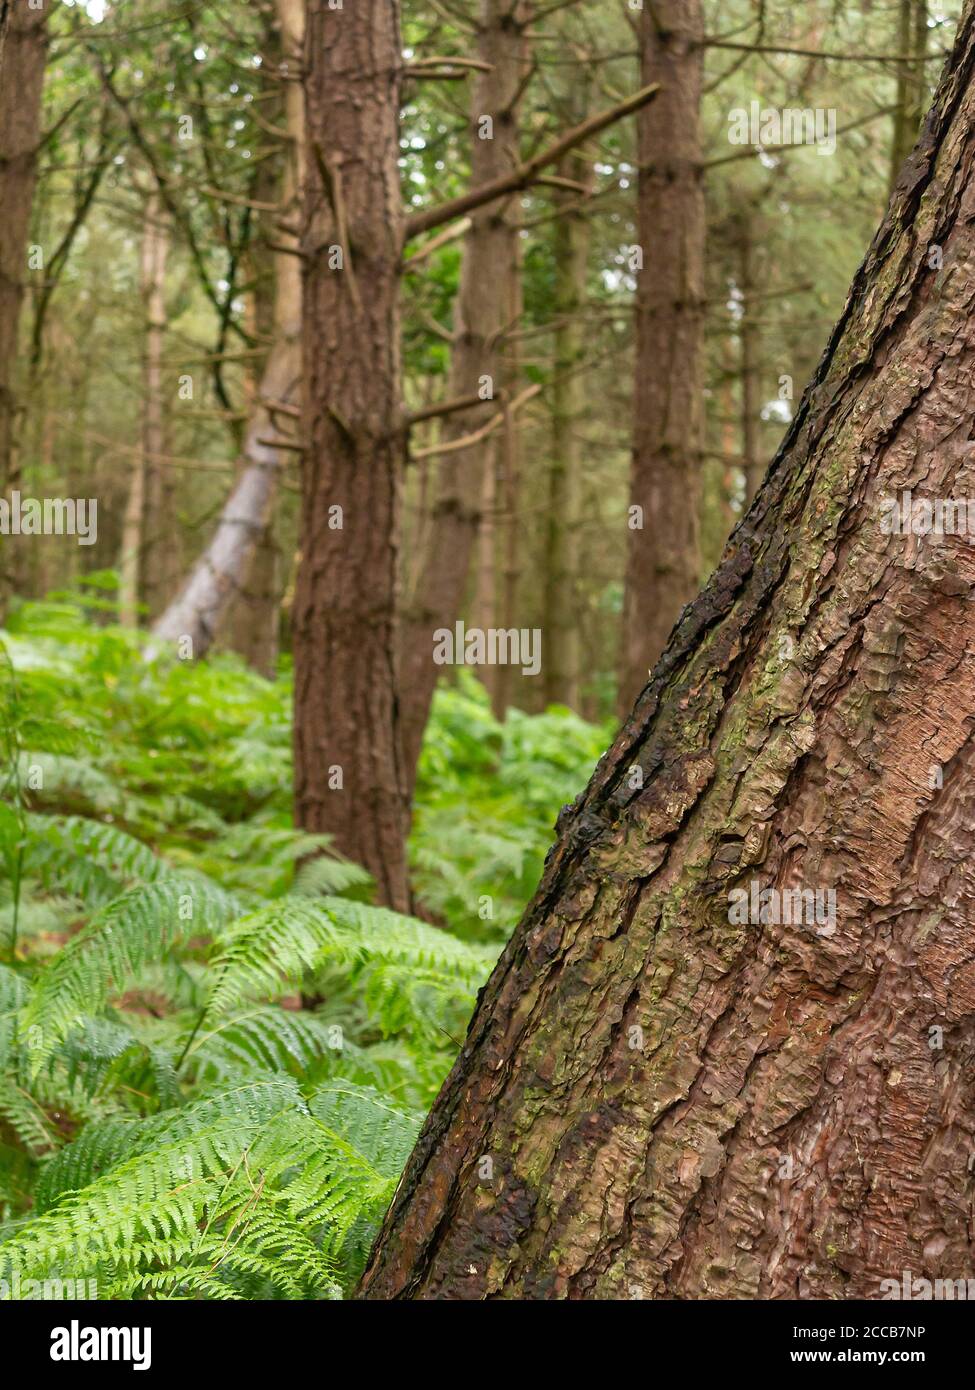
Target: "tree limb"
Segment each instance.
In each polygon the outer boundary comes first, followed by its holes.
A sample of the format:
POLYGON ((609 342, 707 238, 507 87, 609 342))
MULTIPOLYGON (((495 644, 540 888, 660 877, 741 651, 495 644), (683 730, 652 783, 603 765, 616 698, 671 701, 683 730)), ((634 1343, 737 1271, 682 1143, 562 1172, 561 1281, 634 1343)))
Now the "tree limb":
POLYGON ((558 162, 566 152, 597 134, 610 125, 640 109, 651 101, 659 90, 659 84, 653 84, 642 89, 611 108, 595 114, 571 129, 552 144, 515 168, 511 172, 436 207, 427 209, 406 218, 405 240, 443 225, 507 194, 521 190, 536 182, 539 174, 546 168, 558 162))

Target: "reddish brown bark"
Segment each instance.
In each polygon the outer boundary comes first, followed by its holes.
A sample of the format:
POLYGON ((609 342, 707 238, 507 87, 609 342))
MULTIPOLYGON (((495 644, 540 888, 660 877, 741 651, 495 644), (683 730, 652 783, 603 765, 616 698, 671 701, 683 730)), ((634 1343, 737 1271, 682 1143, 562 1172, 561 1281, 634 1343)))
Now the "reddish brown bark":
POLYGON ((647 681, 649 669, 661 653, 682 605, 692 597, 699 584, 698 513, 701 487, 702 377, 705 217, 698 125, 702 74, 702 20, 699 0, 658 0, 643 7, 641 21, 642 83, 661 83, 660 96, 638 116, 638 242, 644 260, 637 281, 633 458, 620 670, 619 709, 624 715, 647 681))
POLYGON ((404 227, 397 162, 401 59, 398 3, 330 7, 324 0, 308 5, 305 55, 309 174, 306 184, 304 351, 305 412, 300 560, 293 611, 295 670, 295 801, 297 822, 305 829, 331 834, 338 849, 374 874, 381 902, 403 909, 408 903, 405 845, 408 817, 396 699, 396 577, 404 435, 400 401, 399 272, 404 227))
POLYGON ((975 553, 970 536, 899 535, 886 524, 885 502, 909 487, 921 498, 974 498, 975 319, 975 25, 968 5, 936 101, 820 366, 758 496, 702 595, 686 610, 648 686, 578 803, 566 810, 538 892, 485 989, 464 1046, 411 1159, 361 1287, 368 1298, 878 1298, 885 1279, 967 1277, 974 1264, 971 1157, 975 1150, 975 880, 970 869, 975 839, 975 553), (836 892, 835 928, 732 919, 728 894, 751 885, 836 892))

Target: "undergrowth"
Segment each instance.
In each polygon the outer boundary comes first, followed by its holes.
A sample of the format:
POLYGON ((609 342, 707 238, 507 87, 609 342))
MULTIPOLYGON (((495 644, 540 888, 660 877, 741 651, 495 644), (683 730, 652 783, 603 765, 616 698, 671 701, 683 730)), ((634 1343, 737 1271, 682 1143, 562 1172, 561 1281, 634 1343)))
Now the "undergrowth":
POLYGON ((332 1298, 353 1287, 427 1109, 453 1060, 478 990, 537 880, 559 806, 578 792, 603 744, 604 733, 561 709, 497 722, 473 678, 438 693, 421 763, 411 857, 420 921, 373 906, 368 875, 291 825, 290 680, 267 682, 227 654, 196 664, 144 651, 145 638, 105 623, 95 588, 89 596, 21 606, 0 644, 0 1289, 37 1290, 47 1281, 95 1280, 99 1298, 332 1298))

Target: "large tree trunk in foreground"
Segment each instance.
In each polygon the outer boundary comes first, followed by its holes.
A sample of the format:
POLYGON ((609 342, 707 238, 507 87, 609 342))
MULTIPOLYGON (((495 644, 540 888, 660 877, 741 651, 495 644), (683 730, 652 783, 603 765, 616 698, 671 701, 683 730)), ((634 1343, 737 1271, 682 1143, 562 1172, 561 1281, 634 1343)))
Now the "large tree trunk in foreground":
MULTIPOLYGON (((460 451, 447 450, 440 461, 437 495, 427 533, 424 565, 402 628, 402 710, 405 765, 412 786, 435 687, 441 669, 433 661, 433 633, 440 627, 452 628, 461 613, 475 542, 482 519, 486 471, 498 446, 496 433, 460 451)), ((481 396, 484 403, 445 418, 442 437, 446 446, 482 427, 499 409, 503 392, 512 384, 505 366, 504 334, 514 328, 510 308, 519 274, 517 255, 519 197, 515 195, 475 210, 465 239, 455 319, 447 400, 481 396)), ((524 33, 531 16, 527 0, 480 0, 477 56, 487 67, 472 79, 470 187, 480 188, 519 164, 519 104, 525 81, 528 46, 524 33)))
MULTIPOLYGON (((246 432, 240 475, 223 509, 212 538, 178 594, 155 624, 154 635, 174 642, 190 638, 194 657, 206 654, 236 603, 246 605, 262 562, 266 567, 270 525, 289 438, 287 430, 288 412, 297 410, 301 370, 302 285, 297 236, 285 230, 275 231, 273 341, 262 372, 255 404, 246 432)), ((283 62, 291 68, 285 87, 284 105, 287 146, 282 157, 280 185, 281 217, 296 218, 304 160, 304 96, 293 74, 302 53, 304 17, 301 0, 275 0, 283 62)))
POLYGON ((682 605, 692 597, 699 583, 698 515, 701 487, 705 214, 698 126, 702 76, 701 0, 657 0, 643 8, 641 23, 642 84, 661 83, 661 95, 638 116, 638 239, 644 262, 638 276, 636 316, 637 339, 630 525, 621 649, 619 707, 624 715, 647 680, 648 668, 658 659, 682 605))
MULTIPOLYGON (((11 483, 15 406, 13 391, 19 320, 27 271, 28 240, 40 138, 41 102, 48 40, 46 26, 49 9, 33 10, 25 2, 10 6, 4 22, 5 38, 0 76, 0 492, 5 494, 11 483)), ((0 621, 4 614, 9 587, 9 560, 3 556, 0 560, 0 621)))
POLYGON ((975 39, 969 6, 934 106, 811 387, 755 501, 705 591, 685 612, 650 682, 581 799, 564 813, 540 888, 483 994, 464 1047, 420 1138, 362 1285, 366 1297, 878 1298, 886 1278, 969 1276, 975 1256, 970 1158, 975 1149, 975 658, 975 553, 968 537, 892 534, 883 503, 910 487, 918 498, 975 497, 972 412, 975 401, 975 39), (789 925, 735 922, 728 893, 750 887, 835 891, 835 922, 789 925))
POLYGON ((331 8, 326 0, 312 0, 307 9, 306 86, 310 173, 307 182, 304 342, 305 441, 302 475, 301 555, 293 609, 295 676, 295 815, 301 828, 331 834, 338 849, 374 874, 380 902, 402 909, 409 904, 405 851, 408 815, 396 701, 396 577, 404 435, 401 405, 398 296, 403 224, 398 164, 401 66, 398 2, 331 8))

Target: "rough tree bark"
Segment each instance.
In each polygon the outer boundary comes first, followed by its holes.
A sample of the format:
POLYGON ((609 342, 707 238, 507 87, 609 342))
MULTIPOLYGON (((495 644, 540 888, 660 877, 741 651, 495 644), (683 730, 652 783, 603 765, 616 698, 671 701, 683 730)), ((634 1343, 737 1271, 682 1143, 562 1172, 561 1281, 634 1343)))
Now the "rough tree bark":
MULTIPOLYGON (((496 434, 460 451, 444 453, 439 469, 437 496, 427 531, 424 565, 402 627, 401 700, 405 764, 411 787, 440 667, 433 663, 433 632, 440 627, 452 627, 462 608, 476 536, 481 523, 485 473, 497 445, 496 434)), ((483 404, 445 418, 442 438, 447 444, 477 430, 495 413, 508 382, 505 371, 503 335, 510 327, 511 274, 517 272, 516 195, 475 210, 465 240, 457 300, 447 400, 478 396, 487 377, 493 384, 492 395, 483 404)), ((525 82, 528 45, 524 34, 532 12, 526 0, 482 0, 478 21, 477 57, 489 67, 473 78, 471 114, 471 188, 478 188, 507 173, 520 162, 518 109, 525 82)))
POLYGON ((975 498, 975 178, 975 27, 968 4, 931 113, 788 435, 709 585, 684 614, 653 676, 582 797, 563 813, 541 886, 485 989, 464 1046, 412 1156, 361 1287, 365 1298, 607 1297, 877 1298, 884 1278, 969 1276, 974 1260, 971 1157, 975 1148, 975 554, 969 536, 896 534, 885 504, 909 488, 921 499, 975 498), (835 891, 835 928, 732 919, 729 891, 752 886, 835 891))
MULTIPOLYGON (((153 627, 155 636, 168 640, 192 639, 194 656, 202 656, 211 647, 235 602, 246 592, 254 561, 266 539, 288 443, 288 411, 297 410, 301 372, 302 287, 298 238, 285 229, 275 232, 273 339, 262 373, 254 409, 246 430, 241 473, 224 507, 211 540, 180 591, 153 627)), ((304 97, 292 70, 285 86, 285 119, 289 142, 282 161, 280 206, 283 218, 296 216, 304 156, 304 97)), ((304 16, 301 0, 277 0, 276 9, 282 53, 293 66, 302 49, 304 16)))
MULTIPOLYGON (((10 487, 15 413, 13 378, 20 315, 26 275, 29 228, 37 168, 42 93, 48 41, 46 22, 48 9, 36 10, 21 4, 11 5, 5 19, 2 78, 0 82, 0 312, 0 492, 10 487)), ((4 614, 9 587, 7 572, 10 547, 0 565, 0 621, 4 614)))
POLYGON ((699 582, 698 519, 703 438, 702 377, 705 217, 698 124, 702 75, 702 22, 700 0, 658 0, 643 7, 641 18, 642 81, 661 83, 661 95, 638 117, 638 240, 645 262, 638 276, 636 315, 636 371, 631 506, 642 508, 639 526, 630 521, 620 662, 620 713, 625 714, 647 679, 648 669, 661 653, 682 605, 691 598, 699 582))
POLYGON ((396 574, 405 422, 400 403, 399 271, 405 225, 398 175, 401 68, 399 2, 332 9, 326 0, 311 0, 307 8, 306 91, 310 171, 306 184, 304 359, 305 404, 300 559, 292 617, 295 664, 295 804, 298 825, 331 835, 337 848, 373 873, 381 902, 403 910, 409 902, 405 850, 408 810, 396 698, 396 574))

